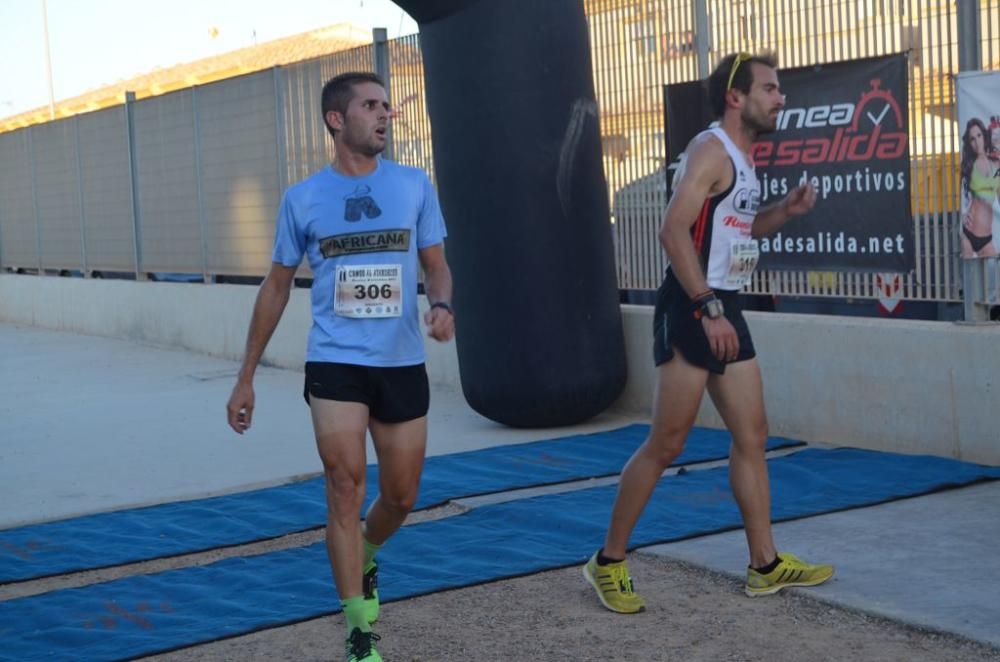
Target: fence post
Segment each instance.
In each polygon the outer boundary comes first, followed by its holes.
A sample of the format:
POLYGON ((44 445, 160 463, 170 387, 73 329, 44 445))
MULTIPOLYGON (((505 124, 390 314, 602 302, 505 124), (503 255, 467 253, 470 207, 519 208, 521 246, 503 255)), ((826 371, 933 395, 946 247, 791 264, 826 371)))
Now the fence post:
POLYGON ((28 149, 31 162, 32 195, 33 203, 33 212, 36 229, 36 253, 37 273, 39 276, 43 275, 42 260, 42 246, 40 222, 38 205, 37 162, 35 155, 33 135, 33 126, 28 126, 28 149))
POLYGON ((979 0, 957 0, 957 40, 959 52, 959 71, 981 70, 981 27, 980 23, 981 17, 979 0))
POLYGON ((85 227, 86 219, 84 190, 81 158, 80 151, 80 142, 79 115, 75 115, 74 120, 76 164, 76 173, 77 177, 80 212, 81 249, 82 265, 82 272, 85 278, 89 276, 85 227))
MULTIPOLYGON (((976 71, 981 69, 981 53, 980 38, 981 34, 979 0, 957 0, 957 37, 959 53, 959 71, 976 71)), ((975 258, 961 258, 962 268, 962 287, 964 318, 967 322, 980 322, 989 320, 989 305, 984 305, 988 300, 989 291, 987 284, 987 259, 975 258)))
POLYGON ((279 65, 272 68, 273 76, 275 103, 275 116, 277 181, 279 198, 287 185, 288 176, 287 169, 287 158, 285 132, 285 115, 284 111, 285 101, 285 83, 283 70, 279 65))
POLYGON ((693 5, 695 28, 695 39, 698 61, 698 75, 701 80, 706 78, 711 74, 709 54, 712 48, 711 39, 711 29, 708 14, 706 0, 695 0, 693 5))
POLYGON ((192 86, 191 91, 194 160, 196 184, 196 202, 201 254, 201 262, 203 283, 208 283, 212 281, 208 267, 208 251, 202 175, 202 157, 198 103, 198 86, 192 86))
MULTIPOLYGON (((283 69, 277 65, 272 68, 272 74, 275 104, 275 124, 277 184, 277 195, 279 204, 287 185, 288 177, 287 155, 285 133, 285 114, 284 110, 285 102, 285 83, 283 69)), ((293 288, 295 285, 295 279, 293 279, 293 288)))
POLYGON ((990 314, 993 307, 1000 304, 998 297, 998 286, 1000 279, 1000 262, 997 257, 961 258, 963 279, 963 305, 965 322, 974 324, 990 321, 990 314))
POLYGON ((281 67, 277 66, 272 69, 274 80, 274 131, 275 145, 278 151, 278 195, 283 194, 288 183, 288 155, 285 146, 285 73, 281 67))
POLYGON ((137 166, 134 119, 134 104, 136 99, 134 91, 126 91, 124 108, 126 123, 126 134, 129 162, 131 207, 132 208, 133 245, 135 277, 137 281, 147 279, 141 268, 141 219, 139 197, 139 186, 137 166))
MULTIPOLYGON (((384 83, 387 94, 391 91, 389 47, 387 37, 387 30, 383 28, 373 28, 373 63, 376 74, 381 78, 384 83)), ((393 153, 392 122, 389 122, 386 134, 386 147, 383 155, 390 160, 394 158, 393 153)), ((390 103, 393 100, 390 95, 390 103)))
POLYGON ((4 252, 3 245, 3 213, 4 209, 2 204, 0 204, 0 273, 4 272, 5 268, 3 257, 4 252))

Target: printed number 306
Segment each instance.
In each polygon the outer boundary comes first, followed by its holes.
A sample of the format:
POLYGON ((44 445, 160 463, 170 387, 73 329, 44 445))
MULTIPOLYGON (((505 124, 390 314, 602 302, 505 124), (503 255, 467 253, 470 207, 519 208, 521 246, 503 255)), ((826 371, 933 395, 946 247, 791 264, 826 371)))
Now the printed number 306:
POLYGON ((361 300, 367 298, 372 299, 376 299, 380 298, 387 299, 391 298, 392 292, 390 285, 386 284, 379 286, 375 284, 371 284, 367 286, 361 285, 355 285, 355 298, 361 300))

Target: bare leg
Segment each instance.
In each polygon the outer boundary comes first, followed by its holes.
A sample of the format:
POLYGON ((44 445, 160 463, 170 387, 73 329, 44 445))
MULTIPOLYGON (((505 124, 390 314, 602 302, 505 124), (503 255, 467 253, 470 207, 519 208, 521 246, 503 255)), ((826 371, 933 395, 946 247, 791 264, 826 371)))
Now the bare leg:
POLYGON ((687 435, 694 423, 708 377, 708 371, 690 364, 677 351, 674 358, 658 367, 650 435, 629 460, 623 470, 604 545, 604 555, 613 558, 624 559, 629 537, 662 473, 682 451, 687 435))
POLYGON ((368 407, 361 403, 326 400, 310 396, 310 405, 319 453, 324 466, 328 510, 326 536, 327 550, 337 591, 342 600, 362 595, 362 554, 360 514, 365 494, 365 437, 368 420, 368 407))
POLYGON ((763 387, 758 363, 756 358, 727 365, 725 375, 712 375, 708 381, 708 389, 714 403, 732 435, 733 439, 730 461, 730 485, 743 517, 752 567, 759 568, 773 561, 776 555, 771 526, 769 481, 765 453, 768 428, 763 398, 763 387))
POLYGON ((426 448, 427 430, 426 416, 402 423, 388 424, 372 419, 370 426, 379 464, 379 495, 369 508, 365 518, 365 536, 370 543, 382 545, 404 522, 416 501, 426 448))

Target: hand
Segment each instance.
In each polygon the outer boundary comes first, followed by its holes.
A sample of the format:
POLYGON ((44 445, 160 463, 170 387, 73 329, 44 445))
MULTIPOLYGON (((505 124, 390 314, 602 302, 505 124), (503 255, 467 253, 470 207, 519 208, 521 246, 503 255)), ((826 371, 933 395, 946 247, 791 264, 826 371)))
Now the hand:
POLYGON ((783 202, 785 209, 789 216, 795 216, 804 214, 811 210, 815 204, 817 195, 815 187, 810 183, 804 183, 792 190, 786 197, 783 202))
POLYGON ((242 434, 250 428, 254 405, 255 396, 252 384, 238 381, 234 387, 226 407, 228 423, 235 432, 242 434))
POLYGON ((443 342, 450 340, 454 335, 454 319, 453 315, 450 311, 440 307, 436 307, 428 310, 424 317, 424 321, 428 328, 428 335, 438 341, 443 342))
POLYGON ((708 341, 710 349, 715 357, 721 361, 732 361, 736 359, 739 353, 739 340, 735 329, 728 319, 721 317, 713 320, 706 316, 701 318, 708 341))

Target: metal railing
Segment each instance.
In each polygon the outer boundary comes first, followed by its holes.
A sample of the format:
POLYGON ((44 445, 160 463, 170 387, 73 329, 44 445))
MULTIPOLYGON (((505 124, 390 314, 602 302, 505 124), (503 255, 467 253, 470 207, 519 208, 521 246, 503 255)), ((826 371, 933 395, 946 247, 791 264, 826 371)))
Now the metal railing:
MULTIPOLYGON (((399 114, 394 121, 390 157, 433 173, 433 150, 424 94, 422 61, 417 35, 387 41, 377 32, 373 45, 0 134, 0 266, 10 269, 100 271, 200 273, 207 280, 217 274, 260 277, 269 267, 275 212, 282 189, 330 162, 334 150, 318 111, 322 82, 343 71, 381 69, 399 114)), ((620 288, 655 289, 666 265, 656 234, 666 203, 663 86, 704 77, 718 58, 735 50, 773 50, 783 66, 793 67, 904 51, 909 53, 911 190, 918 267, 904 278, 903 299, 960 302, 962 281, 957 238, 957 144, 953 76, 959 69, 959 22, 955 3, 921 0, 586 0, 596 92, 600 107, 605 169, 612 214, 620 288)), ((755 276, 750 292, 765 294, 876 298, 875 273, 762 272, 755 276)), ((1000 68, 1000 0, 981 0, 972 18, 979 35, 980 69, 1000 68)))
MULTIPOLYGON (((618 273, 621 288, 655 289, 667 264, 656 234, 666 203, 663 86, 706 77, 716 60, 730 52, 767 50, 776 54, 782 67, 796 67, 901 52, 909 52, 909 113, 911 165, 911 191, 917 265, 903 280, 902 297, 909 300, 962 301, 958 232, 958 130, 955 124, 954 76, 959 70, 959 27, 956 3, 931 0, 650 0, 643 2, 617 2, 589 1, 595 78, 605 140, 605 161, 615 225, 618 273)), ((875 273, 763 271, 756 274, 748 291, 759 294, 878 298, 875 273)), ((975 68, 1000 68, 1000 2, 983 0, 973 15, 980 29, 980 60, 975 68)))
POLYGON ((962 260, 964 287, 966 291, 964 298, 964 320, 970 322, 997 321, 997 312, 1000 308, 1000 301, 997 296, 1000 291, 1000 258, 994 257, 976 257, 962 260))

